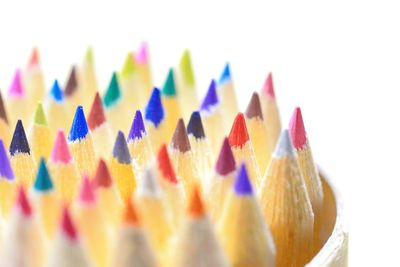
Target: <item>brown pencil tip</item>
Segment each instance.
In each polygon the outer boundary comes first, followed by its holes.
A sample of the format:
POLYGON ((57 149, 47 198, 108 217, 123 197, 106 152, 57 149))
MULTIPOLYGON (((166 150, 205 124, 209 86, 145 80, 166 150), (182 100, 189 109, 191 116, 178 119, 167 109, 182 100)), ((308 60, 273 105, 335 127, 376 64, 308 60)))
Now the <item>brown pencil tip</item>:
POLYGON ((245 114, 248 119, 256 118, 263 119, 263 116, 259 96, 257 92, 254 92, 247 107, 245 114))
POLYGON ((181 152, 186 152, 191 150, 191 148, 189 140, 187 135, 186 128, 184 122, 182 118, 181 117, 178 121, 176 128, 171 141, 171 146, 181 152))
POLYGON ((96 92, 87 121, 89 127, 92 131, 103 124, 106 120, 106 119, 102 102, 101 98, 98 92, 96 92))
POLYGON ((71 70, 70 74, 65 87, 64 94, 67 98, 68 97, 72 95, 73 95, 76 90, 78 85, 76 69, 76 66, 73 66, 71 70))
POLYGON ((200 190, 200 188, 198 185, 194 185, 193 189, 192 194, 189 201, 190 201, 187 210, 188 214, 192 217, 197 218, 204 216, 205 212, 205 209, 200 190))
POLYGON ((4 120, 8 125, 8 120, 6 111, 1 92, 0 93, 0 119, 4 120))

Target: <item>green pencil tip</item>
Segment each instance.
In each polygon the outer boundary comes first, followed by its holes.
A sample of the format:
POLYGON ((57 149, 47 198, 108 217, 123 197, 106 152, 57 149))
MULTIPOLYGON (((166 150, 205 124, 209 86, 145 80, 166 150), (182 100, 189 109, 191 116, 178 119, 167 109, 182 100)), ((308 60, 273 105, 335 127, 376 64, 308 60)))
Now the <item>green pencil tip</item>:
POLYGON ((163 87, 162 90, 162 94, 166 96, 176 96, 176 89, 175 85, 173 69, 171 67, 169 71, 169 72, 163 87))
POLYGON ((86 51, 85 58, 85 62, 89 64, 93 64, 94 62, 94 57, 93 48, 90 46, 89 46, 86 51))
POLYGON ((182 55, 180 61, 179 66, 182 77, 185 83, 191 87, 194 87, 195 85, 195 79, 193 70, 192 65, 191 57, 190 53, 191 52, 187 49, 186 48, 182 55))
POLYGON ((42 103, 40 102, 39 102, 35 111, 34 118, 34 123, 40 125, 47 126, 47 122, 43 107, 42 103))
POLYGON ((130 51, 126 57, 121 73, 121 77, 124 78, 126 78, 130 76, 134 73, 135 69, 135 65, 133 53, 131 52, 130 51))
POLYGON ((103 97, 103 102, 105 107, 108 108, 116 104, 119 99, 121 98, 121 94, 120 87, 118 81, 116 72, 113 72, 113 74, 109 85, 103 97))

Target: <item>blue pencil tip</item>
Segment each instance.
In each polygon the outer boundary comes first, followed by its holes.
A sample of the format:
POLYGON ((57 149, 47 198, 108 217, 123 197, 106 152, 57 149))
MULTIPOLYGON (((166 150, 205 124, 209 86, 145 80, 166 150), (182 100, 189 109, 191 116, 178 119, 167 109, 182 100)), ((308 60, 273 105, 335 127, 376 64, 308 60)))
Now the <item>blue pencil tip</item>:
POLYGON ((214 79, 211 82, 206 95, 201 105, 200 110, 203 111, 211 111, 214 106, 218 105, 219 101, 219 100, 216 89, 216 83, 214 79))
POLYGON ((13 136, 9 149, 11 156, 13 156, 18 153, 26 153, 30 154, 30 149, 23 125, 21 120, 18 120, 13 136))
POLYGON ((151 95, 147 105, 145 109, 145 118, 147 121, 151 121, 154 125, 156 128, 161 123, 164 118, 164 109, 161 100, 161 92, 158 88, 154 88, 151 95))
POLYGON ((85 138, 88 133, 89 132, 88 127, 82 106, 78 106, 76 110, 75 114, 70 131, 68 136, 68 140, 71 141, 76 141, 85 138))
POLYGON ((2 139, 0 139, 0 177, 9 180, 13 180, 14 178, 15 177, 9 161, 5 147, 2 139))
POLYGON ((142 114, 140 110, 137 110, 133 121, 131 127, 128 137, 128 141, 137 139, 141 139, 144 134, 146 134, 146 132, 143 119, 142 114))
POLYGON ((47 191, 52 189, 53 188, 53 184, 50 177, 44 158, 41 158, 37 174, 36 179, 34 185, 34 189, 38 191, 47 191))
POLYGON ((226 64, 222 73, 219 80, 219 84, 223 84, 232 80, 231 75, 230 67, 229 63, 226 63, 226 64))
POLYGON ((113 157, 118 160, 119 163, 128 164, 132 163, 131 162, 131 158, 130 154, 125 137, 122 131, 118 131, 117 137, 114 145, 113 152, 113 157))
POLYGON ((187 126, 187 132, 192 135, 197 139, 205 138, 205 134, 201 118, 200 113, 197 111, 196 111, 191 114, 191 116, 189 122, 187 126))
POLYGON ((60 86, 58 82, 58 80, 55 80, 52 87, 50 91, 50 95, 52 99, 56 102, 62 102, 64 98, 63 93, 60 86))
POLYGON ((234 183, 234 191, 236 194, 237 195, 252 195, 253 193, 252 185, 251 184, 246 168, 245 164, 243 163, 240 167, 239 171, 236 177, 236 179, 234 183))

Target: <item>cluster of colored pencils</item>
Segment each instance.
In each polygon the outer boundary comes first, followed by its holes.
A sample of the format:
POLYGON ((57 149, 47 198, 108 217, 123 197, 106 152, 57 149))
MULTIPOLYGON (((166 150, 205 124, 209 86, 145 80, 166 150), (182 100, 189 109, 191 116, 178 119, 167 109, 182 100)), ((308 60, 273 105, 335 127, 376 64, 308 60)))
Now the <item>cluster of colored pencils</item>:
POLYGON ((325 241, 320 234, 324 227, 322 212, 324 196, 320 178, 312 154, 300 109, 296 108, 287 129, 282 130, 271 73, 267 78, 260 92, 254 92, 244 114, 239 109, 229 65, 225 67, 219 80, 212 80, 203 101, 199 101, 190 54, 186 49, 178 65, 169 70, 164 84, 161 89, 153 87, 148 49, 144 44, 139 50, 128 54, 121 70, 113 73, 109 85, 101 96, 97 83, 93 52, 89 49, 82 64, 73 67, 64 88, 55 80, 50 90, 46 90, 38 50, 34 49, 27 68, 16 71, 6 97, 0 96, 0 266, 9 267, 129 267, 171 266, 178 267, 224 267, 305 266, 318 252, 325 241))

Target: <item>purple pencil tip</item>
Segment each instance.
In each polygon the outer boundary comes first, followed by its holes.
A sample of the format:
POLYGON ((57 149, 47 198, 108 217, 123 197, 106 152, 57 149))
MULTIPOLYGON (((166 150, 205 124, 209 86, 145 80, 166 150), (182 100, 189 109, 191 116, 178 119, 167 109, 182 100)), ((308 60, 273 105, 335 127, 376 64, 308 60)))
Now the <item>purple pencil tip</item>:
POLYGON ((131 127, 128 137, 127 141, 129 142, 130 140, 141 139, 144 134, 146 134, 146 132, 143 119, 142 114, 140 110, 137 110, 133 121, 131 127))
POLYGON ((4 146, 3 140, 0 139, 0 177, 4 178, 8 180, 13 180, 14 178, 14 174, 9 161, 6 150, 4 146))
POLYGON ((237 173, 236 179, 234 183, 234 191, 236 194, 237 195, 243 196, 248 195, 252 195, 253 193, 252 185, 251 184, 246 168, 245 164, 243 163, 240 167, 238 174, 237 173))
POLYGON ((229 143, 229 139, 225 137, 216 163, 215 170, 219 175, 226 175, 234 171, 236 167, 234 156, 229 143))
POLYGON ((219 102, 219 101, 216 89, 216 84, 215 80, 212 80, 209 87, 206 95, 201 105, 200 110, 203 111, 211 111, 213 107, 217 105, 219 102))

